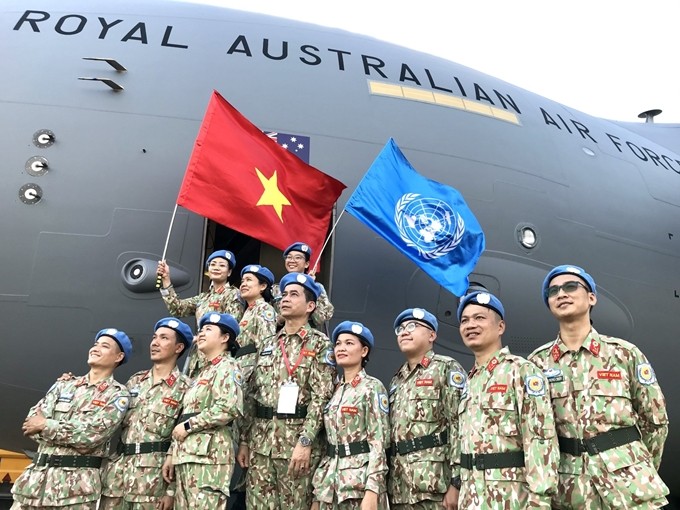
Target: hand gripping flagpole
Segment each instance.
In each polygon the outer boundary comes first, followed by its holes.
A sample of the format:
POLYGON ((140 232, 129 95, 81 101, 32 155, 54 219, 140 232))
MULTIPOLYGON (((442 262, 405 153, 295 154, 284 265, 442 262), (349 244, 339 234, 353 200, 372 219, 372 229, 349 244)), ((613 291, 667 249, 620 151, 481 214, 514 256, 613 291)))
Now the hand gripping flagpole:
POLYGON ((310 276, 314 276, 318 267, 321 256, 325 249, 336 228, 337 225, 346 210, 344 208, 341 212, 334 223, 330 232, 325 240, 319 253, 316 258, 315 262, 310 272, 310 276))
MULTIPOLYGON (((175 204, 173 212, 164 247, 162 254, 161 261, 165 261, 170 237, 174 223, 175 218, 176 216, 178 204, 175 204)), ((156 288, 161 288, 162 277, 158 273, 156 281, 156 288)))

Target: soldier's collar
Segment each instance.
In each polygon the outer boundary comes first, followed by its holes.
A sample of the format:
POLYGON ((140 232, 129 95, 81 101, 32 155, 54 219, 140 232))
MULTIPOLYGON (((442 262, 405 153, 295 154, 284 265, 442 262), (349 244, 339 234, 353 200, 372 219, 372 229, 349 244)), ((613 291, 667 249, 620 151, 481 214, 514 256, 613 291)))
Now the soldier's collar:
POLYGON ((359 373, 356 374, 351 381, 347 382, 345 382, 343 377, 343 382, 352 386, 352 387, 356 387, 361 381, 363 379, 366 377, 366 373, 364 369, 362 368, 359 373))
MULTIPOLYGON (((588 351, 595 356, 599 358, 601 347, 601 343, 599 335, 595 329, 592 327, 589 333, 584 340, 580 348, 588 351)), ((558 336, 551 349, 550 354, 554 361, 557 362, 569 350, 558 333, 558 336)))
POLYGON ((422 366, 424 368, 428 368, 431 363, 434 356, 434 351, 431 349, 425 354, 419 362, 418 364, 422 366))
POLYGON ((285 325, 281 329, 279 333, 278 338, 291 336, 294 335, 298 335, 301 339, 305 339, 310 333, 311 327, 307 321, 294 333, 288 334, 285 329, 285 325))
POLYGON ((264 299, 263 297, 259 297, 261 298, 257 298, 252 304, 248 304, 248 309, 252 309, 253 308, 265 300, 264 299))

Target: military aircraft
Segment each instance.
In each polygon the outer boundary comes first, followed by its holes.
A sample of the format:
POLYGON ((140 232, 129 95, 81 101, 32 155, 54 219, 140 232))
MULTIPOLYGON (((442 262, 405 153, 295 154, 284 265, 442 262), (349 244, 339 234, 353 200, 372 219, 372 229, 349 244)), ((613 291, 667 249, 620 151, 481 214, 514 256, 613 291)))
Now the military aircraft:
MULTIPOLYGON (((661 473, 673 493, 680 494, 680 478, 674 475, 672 461, 680 455, 680 396, 675 342, 680 323, 680 125, 609 121, 593 117, 452 62, 348 32, 217 7, 149 0, 107 2, 6 0, 0 8, 0 45, 4 69, 0 89, 2 176, 0 294, 1 337, 0 380, 4 418, 0 423, 0 448, 16 451, 35 449, 19 430, 26 413, 63 371, 85 372, 86 350, 101 327, 118 327, 133 336, 137 355, 116 374, 121 381, 148 365, 147 346, 154 321, 167 314, 155 285, 155 266, 161 256, 177 194, 211 91, 217 90, 261 130, 307 136, 310 163, 349 186, 338 202, 338 215, 350 194, 388 139, 392 136, 421 174, 460 190, 485 231, 487 248, 469 279, 497 294, 506 306, 508 327, 504 340, 515 353, 525 355, 556 336, 557 326, 541 301, 541 281, 551 266, 570 262, 587 267, 601 289, 593 320, 599 331, 631 340, 649 357, 665 392, 671 427, 661 473)), ((349 215, 342 216, 324 258, 320 280, 326 284, 336 309, 331 326, 344 319, 360 320, 372 328, 378 341, 369 370, 387 382, 402 361, 392 330, 393 318, 406 307, 421 306, 436 314, 441 324, 437 348, 470 368, 473 360, 460 340, 455 315, 458 300, 377 235, 349 215)), ((176 288, 186 298, 203 287, 202 263, 212 248, 232 248, 242 265, 259 261, 283 276, 281 252, 180 208, 170 237, 167 254, 176 288)))

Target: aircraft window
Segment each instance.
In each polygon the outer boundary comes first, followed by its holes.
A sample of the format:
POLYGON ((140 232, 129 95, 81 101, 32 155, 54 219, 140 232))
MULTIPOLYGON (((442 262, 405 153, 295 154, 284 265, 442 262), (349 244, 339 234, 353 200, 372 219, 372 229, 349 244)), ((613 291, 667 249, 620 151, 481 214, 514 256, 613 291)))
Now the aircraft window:
POLYGON ((476 101, 468 99, 463 99, 457 96, 449 94, 437 93, 427 90, 377 81, 369 80, 369 90, 371 94, 429 103, 471 112, 479 114, 519 125, 520 123, 518 116, 512 112, 476 101))
POLYGON ((595 156, 595 152, 589 148, 587 147, 583 147, 582 149, 585 154, 589 156, 595 156))
POLYGON ((519 225, 517 229, 518 240, 523 247, 527 249, 531 249, 535 248, 538 244, 538 237, 534 227, 529 225, 519 225))

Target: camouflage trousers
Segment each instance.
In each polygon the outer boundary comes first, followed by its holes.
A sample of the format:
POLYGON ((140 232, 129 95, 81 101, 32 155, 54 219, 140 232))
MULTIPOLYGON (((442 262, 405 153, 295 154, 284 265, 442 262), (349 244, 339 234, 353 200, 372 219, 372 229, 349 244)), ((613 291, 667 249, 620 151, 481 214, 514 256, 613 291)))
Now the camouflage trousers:
POLYGON ((80 503, 72 505, 58 506, 59 507, 49 506, 37 506, 23 505, 15 501, 9 510, 96 510, 97 506, 97 502, 92 502, 80 503))
POLYGON ((229 493, 229 483, 234 465, 220 465, 187 463, 175 465, 175 474, 176 484, 174 504, 174 510, 213 510, 225 508, 229 493))
POLYGON ((635 471, 645 468, 644 462, 621 469, 617 473, 610 476, 593 476, 587 473, 577 475, 571 474, 559 473, 557 494, 552 501, 553 508, 561 510, 597 510, 622 509, 649 510, 661 508, 668 503, 664 495, 668 490, 659 477, 635 471))
POLYGON ((459 495, 459 508, 473 510, 519 510, 544 508, 550 508, 550 497, 538 495, 530 492, 526 483, 517 481, 489 480, 484 480, 484 471, 475 471, 474 476, 463 481, 461 487, 459 495))
POLYGON ((102 496, 99 505, 98 510, 156 510, 156 502, 130 502, 126 501, 121 497, 112 497, 102 496))
MULTIPOLYGON (((333 503, 319 502, 319 510, 360 510, 361 508, 362 499, 349 499, 339 503, 335 500, 333 503)), ((378 496, 377 510, 388 510, 390 507, 387 498, 387 494, 384 493, 378 496)))
POLYGON ((309 510, 312 502, 312 476, 320 460, 312 457, 310 473, 303 477, 297 478, 290 477, 287 472, 290 461, 286 459, 271 459, 270 457, 252 452, 250 460, 250 466, 248 470, 246 482, 246 505, 248 509, 267 510, 309 510))
MULTIPOLYGON (((442 501, 425 500, 420 502, 407 504, 390 504, 390 510, 440 510, 443 508, 442 501)), ((463 510, 466 507, 459 506, 459 509, 463 510)))

